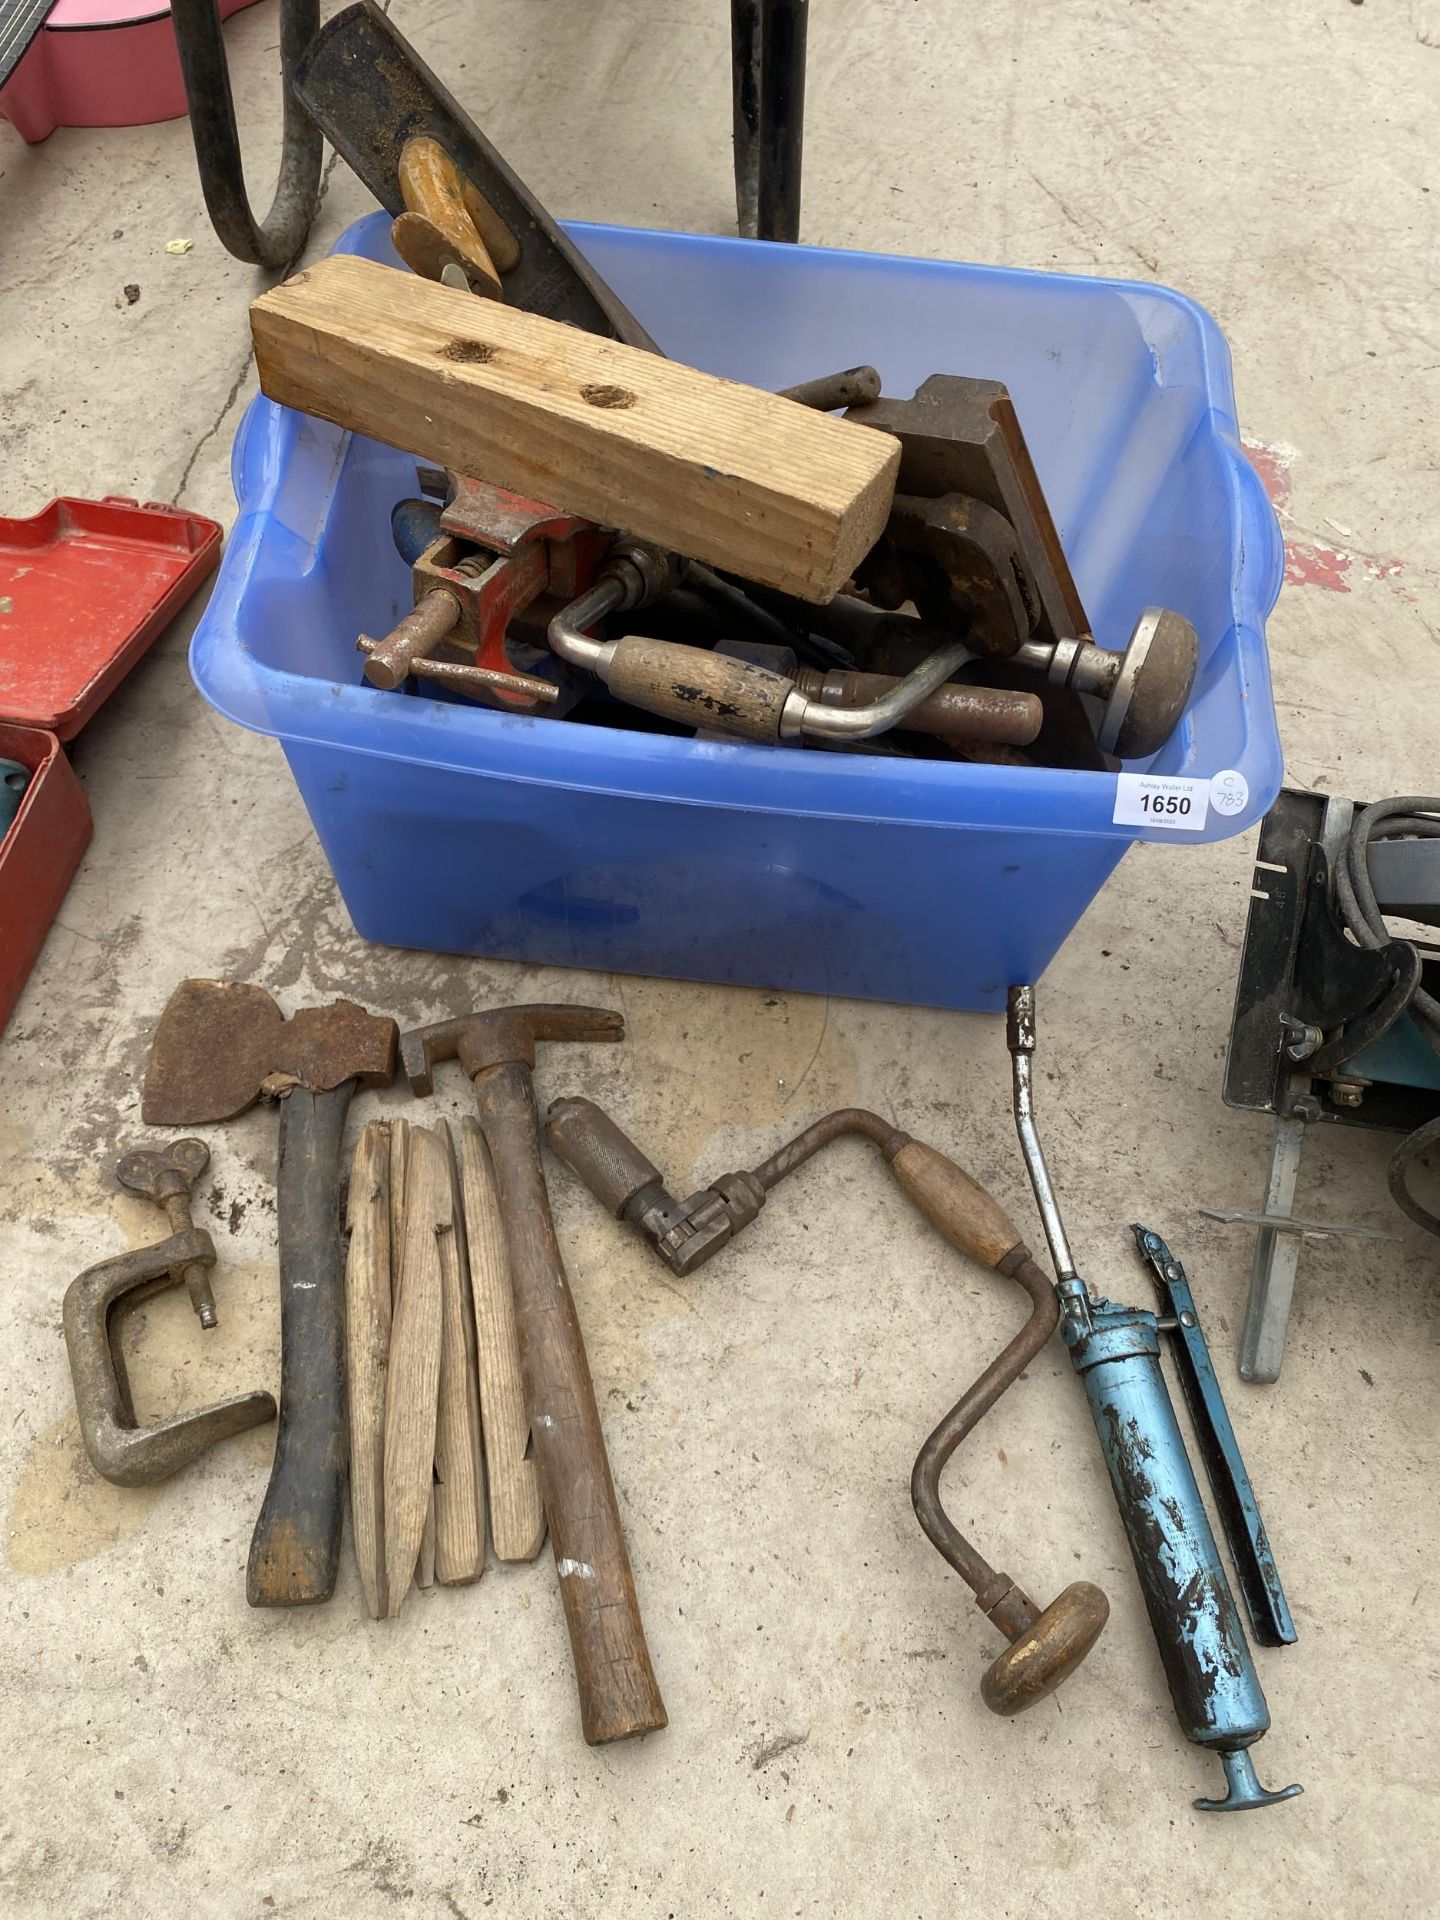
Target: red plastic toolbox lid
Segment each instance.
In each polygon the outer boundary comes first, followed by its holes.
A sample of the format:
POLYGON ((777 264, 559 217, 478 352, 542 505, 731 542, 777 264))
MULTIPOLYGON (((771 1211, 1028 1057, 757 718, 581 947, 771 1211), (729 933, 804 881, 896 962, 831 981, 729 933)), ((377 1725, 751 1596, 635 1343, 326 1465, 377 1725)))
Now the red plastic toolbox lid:
POLYGON ((0 1031, 4 1028, 64 898, 93 828, 85 793, 54 735, 0 721, 0 757, 20 762, 33 775, 12 825, 0 840, 0 1031))
POLYGON ((112 497, 97 502, 61 497, 30 519, 0 518, 0 717, 68 739, 75 735, 217 564, 222 535, 219 523, 171 506, 112 497))

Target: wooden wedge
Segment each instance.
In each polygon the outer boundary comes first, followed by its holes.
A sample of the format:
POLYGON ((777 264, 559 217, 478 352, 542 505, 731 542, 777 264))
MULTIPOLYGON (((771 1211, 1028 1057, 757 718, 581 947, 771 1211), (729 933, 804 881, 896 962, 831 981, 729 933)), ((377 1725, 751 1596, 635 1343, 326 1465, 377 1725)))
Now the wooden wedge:
POLYGON ((413 1585, 420 1590, 429 1590, 435 1585, 436 1573, 436 1515, 432 1466, 432 1483, 427 1503, 419 1550, 414 1572, 413 1585))
POLYGON ((488 1148, 478 1121, 468 1117, 461 1122, 461 1174, 465 1225, 476 1330, 480 1409, 488 1487, 491 1532, 497 1559, 503 1562, 534 1560, 545 1540, 546 1523, 536 1464, 528 1455, 530 1428, 526 1411, 506 1245, 488 1148))
POLYGON ((442 1340, 435 1468, 435 1578, 440 1585, 461 1585, 477 1581, 484 1573, 486 1547, 484 1478, 474 1324, 459 1179, 450 1127, 443 1121, 434 1129, 444 1143, 451 1181, 454 1231, 440 1238, 442 1277, 442 1340))
POLYGON ((442 1142, 426 1128, 411 1127, 406 1157, 402 1281, 394 1302, 385 1412, 384 1489, 386 1568, 389 1616, 398 1614, 418 1562, 432 1494, 442 1336, 442 1239, 454 1236, 448 1162, 442 1142))
POLYGON ((346 1341, 352 1525, 356 1558, 366 1606, 372 1618, 384 1618, 388 1608, 384 1539, 384 1446, 386 1377, 391 1329, 390 1171, 391 1137, 387 1122, 370 1122, 361 1132, 351 1170, 347 1215, 349 1238, 346 1265, 346 1341))

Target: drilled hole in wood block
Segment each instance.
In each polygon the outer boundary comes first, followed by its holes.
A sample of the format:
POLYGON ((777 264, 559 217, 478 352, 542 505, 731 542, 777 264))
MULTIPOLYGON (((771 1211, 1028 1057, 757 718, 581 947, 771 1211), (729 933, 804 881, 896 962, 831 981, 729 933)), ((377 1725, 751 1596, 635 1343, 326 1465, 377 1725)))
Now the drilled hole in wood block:
POLYGON ((618 385, 598 384, 588 384, 581 387, 581 397, 587 404, 604 409, 626 409, 636 404, 637 397, 635 393, 618 385))

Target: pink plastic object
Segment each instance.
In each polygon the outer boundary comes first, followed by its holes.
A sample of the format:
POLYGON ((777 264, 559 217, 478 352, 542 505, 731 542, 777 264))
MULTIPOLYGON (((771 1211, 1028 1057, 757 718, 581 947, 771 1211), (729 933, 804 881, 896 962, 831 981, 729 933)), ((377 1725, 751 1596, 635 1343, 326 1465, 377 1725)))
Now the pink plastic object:
MULTIPOLYGON (((60 125, 75 127, 118 127, 152 123, 185 115, 187 107, 168 4, 162 0, 58 0, 40 32, 0 93, 0 116, 7 117, 28 144, 42 142, 60 125)), ((222 20, 255 0, 218 0, 222 20)))

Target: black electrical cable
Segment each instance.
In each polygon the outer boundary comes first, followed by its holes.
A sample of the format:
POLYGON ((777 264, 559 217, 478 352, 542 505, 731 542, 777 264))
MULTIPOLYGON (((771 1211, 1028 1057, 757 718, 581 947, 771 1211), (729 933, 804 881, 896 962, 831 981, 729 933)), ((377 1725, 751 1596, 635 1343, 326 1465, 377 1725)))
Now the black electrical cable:
MULTIPOLYGON (((1413 838, 1440 839, 1440 797, 1411 795, 1387 799, 1365 808, 1354 818, 1335 876, 1338 903, 1347 927, 1360 945, 1374 951, 1391 942, 1371 881, 1368 863, 1369 848, 1376 840, 1413 838)), ((1411 1165, 1440 1141, 1440 1121, 1437 1117, 1407 1137, 1392 1156, 1387 1176, 1392 1197, 1406 1215, 1430 1233, 1440 1235, 1440 1217, 1415 1198, 1408 1183, 1411 1165)), ((1440 1000, 1417 983, 1405 1007, 1422 1035, 1440 1058, 1440 1000)))

